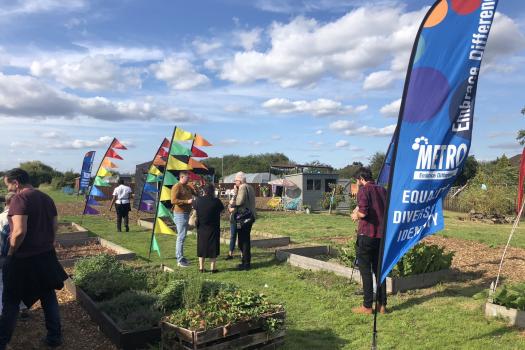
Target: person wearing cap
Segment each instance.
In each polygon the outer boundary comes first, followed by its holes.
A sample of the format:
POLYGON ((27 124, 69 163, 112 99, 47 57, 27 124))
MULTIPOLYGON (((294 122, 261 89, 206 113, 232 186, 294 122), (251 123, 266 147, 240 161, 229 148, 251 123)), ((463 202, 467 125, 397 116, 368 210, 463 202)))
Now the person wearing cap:
POLYGON ((246 182, 246 175, 242 172, 238 172, 235 177, 235 183, 238 188, 237 194, 235 198, 235 203, 230 207, 229 211, 235 215, 248 210, 252 213, 252 220, 246 223, 237 222, 238 244, 242 254, 242 262, 238 266, 238 270, 249 270, 251 267, 251 240, 250 236, 253 223, 256 217, 255 198, 255 189, 246 182))

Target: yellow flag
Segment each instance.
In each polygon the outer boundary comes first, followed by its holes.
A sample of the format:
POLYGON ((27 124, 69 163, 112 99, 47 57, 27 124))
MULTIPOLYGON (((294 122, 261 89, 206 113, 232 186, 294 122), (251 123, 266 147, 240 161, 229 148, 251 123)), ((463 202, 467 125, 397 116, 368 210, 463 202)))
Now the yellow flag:
POLYGON ((169 187, 163 186, 161 192, 160 200, 163 201, 172 199, 171 198, 171 189, 169 187))
POLYGON ((181 161, 170 155, 168 159, 167 168, 167 170, 192 170, 192 167, 185 163, 181 161))
POLYGON ((147 173, 152 174, 156 176, 162 175, 162 173, 156 166, 152 165, 147 173))
POLYGON ((96 175, 97 176, 103 177, 110 176, 113 174, 109 172, 106 168, 102 167, 101 166, 96 175))
POLYGON ((115 164, 111 162, 110 158, 104 158, 104 159, 101 164, 102 167, 109 168, 117 168, 119 167, 115 164))
POLYGON ((155 228, 154 233, 163 234, 176 235, 176 233, 159 218, 157 218, 155 228))
POLYGON ((174 134, 174 139, 180 141, 192 140, 193 138, 193 134, 177 127, 174 134))

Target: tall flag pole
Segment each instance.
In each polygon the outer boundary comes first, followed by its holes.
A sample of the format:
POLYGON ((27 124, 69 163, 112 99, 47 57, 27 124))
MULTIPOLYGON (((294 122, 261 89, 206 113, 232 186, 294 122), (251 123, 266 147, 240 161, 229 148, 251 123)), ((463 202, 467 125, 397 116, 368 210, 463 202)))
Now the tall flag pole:
POLYGON ((158 193, 158 184, 163 177, 158 175, 159 169, 165 167, 167 161, 168 151, 165 149, 169 149, 170 141, 165 137, 155 154, 151 162, 150 166, 148 170, 147 176, 142 187, 139 199, 139 204, 137 209, 137 213, 140 214, 140 211, 150 211, 148 203, 154 202, 154 197, 151 193, 158 193))
POLYGON ((179 171, 192 169, 188 164, 178 159, 177 156, 189 156, 192 152, 174 140, 183 141, 192 140, 194 135, 175 126, 173 132, 170 142, 170 147, 167 157, 167 161, 164 168, 164 173, 157 168, 158 171, 157 176, 162 175, 160 195, 158 197, 150 242, 148 257, 150 257, 152 250, 156 250, 160 257, 160 251, 158 243, 156 239, 156 234, 165 234, 174 235, 176 234, 161 218, 169 217, 173 222, 172 212, 168 209, 171 207, 171 187, 178 182, 177 175, 179 171))
MULTIPOLYGON (((407 73, 397 127, 398 138, 394 145, 387 200, 384 236, 382 240, 377 281, 380 285, 401 257, 413 246, 423 238, 443 229, 442 200, 461 171, 468 156, 471 140, 476 90, 480 72, 480 66, 499 0, 477 0, 473 1, 455 0, 438 0, 431 7, 420 26, 414 45, 407 73)), ((375 310, 372 349, 376 348, 377 324, 377 306, 375 310)))
POLYGON ((81 191, 85 190, 89 187, 91 178, 91 174, 92 166, 96 152, 97 151, 88 151, 85 155, 83 160, 82 167, 80 175, 79 184, 79 191, 77 192, 77 196, 81 191))
POLYGON ((523 199, 524 184, 525 178, 525 147, 524 147, 521 158, 520 163, 519 177, 518 186, 518 193, 516 207, 516 213, 518 214, 520 210, 520 204, 522 203, 523 199))
POLYGON ((105 178, 112 175, 111 171, 117 168, 118 166, 112 162, 112 159, 124 159, 113 149, 125 150, 127 149, 120 141, 114 138, 106 151, 102 160, 97 170, 95 178, 85 202, 85 206, 82 215, 81 224, 85 215, 98 215, 99 211, 92 206, 99 206, 100 204, 97 200, 97 198, 106 198, 106 195, 98 187, 109 187, 110 185, 105 178))

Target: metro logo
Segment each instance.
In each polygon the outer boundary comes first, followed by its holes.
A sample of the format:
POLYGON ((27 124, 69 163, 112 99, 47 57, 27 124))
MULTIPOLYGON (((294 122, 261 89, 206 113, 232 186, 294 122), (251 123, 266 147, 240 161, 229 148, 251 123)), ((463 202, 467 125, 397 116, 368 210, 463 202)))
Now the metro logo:
POLYGON ((436 180, 449 178, 457 174, 457 170, 467 156, 468 149, 468 145, 463 143, 458 146, 452 144, 444 145, 436 145, 428 144, 428 138, 424 137, 416 138, 412 148, 414 151, 418 151, 418 157, 416 165, 416 170, 425 170, 423 171, 416 171, 414 174, 414 179, 421 180, 436 180))

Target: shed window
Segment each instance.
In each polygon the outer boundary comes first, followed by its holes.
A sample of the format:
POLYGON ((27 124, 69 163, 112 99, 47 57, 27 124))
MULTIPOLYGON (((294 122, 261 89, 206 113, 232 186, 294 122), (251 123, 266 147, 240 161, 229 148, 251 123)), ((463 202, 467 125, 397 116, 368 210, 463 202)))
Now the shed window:
POLYGON ((313 183, 313 179, 307 179, 307 186, 306 186, 307 188, 305 189, 309 190, 313 190, 314 185, 313 183))
POLYGON ((314 187, 316 191, 320 191, 321 189, 321 181, 320 179, 316 179, 314 183, 314 187))

